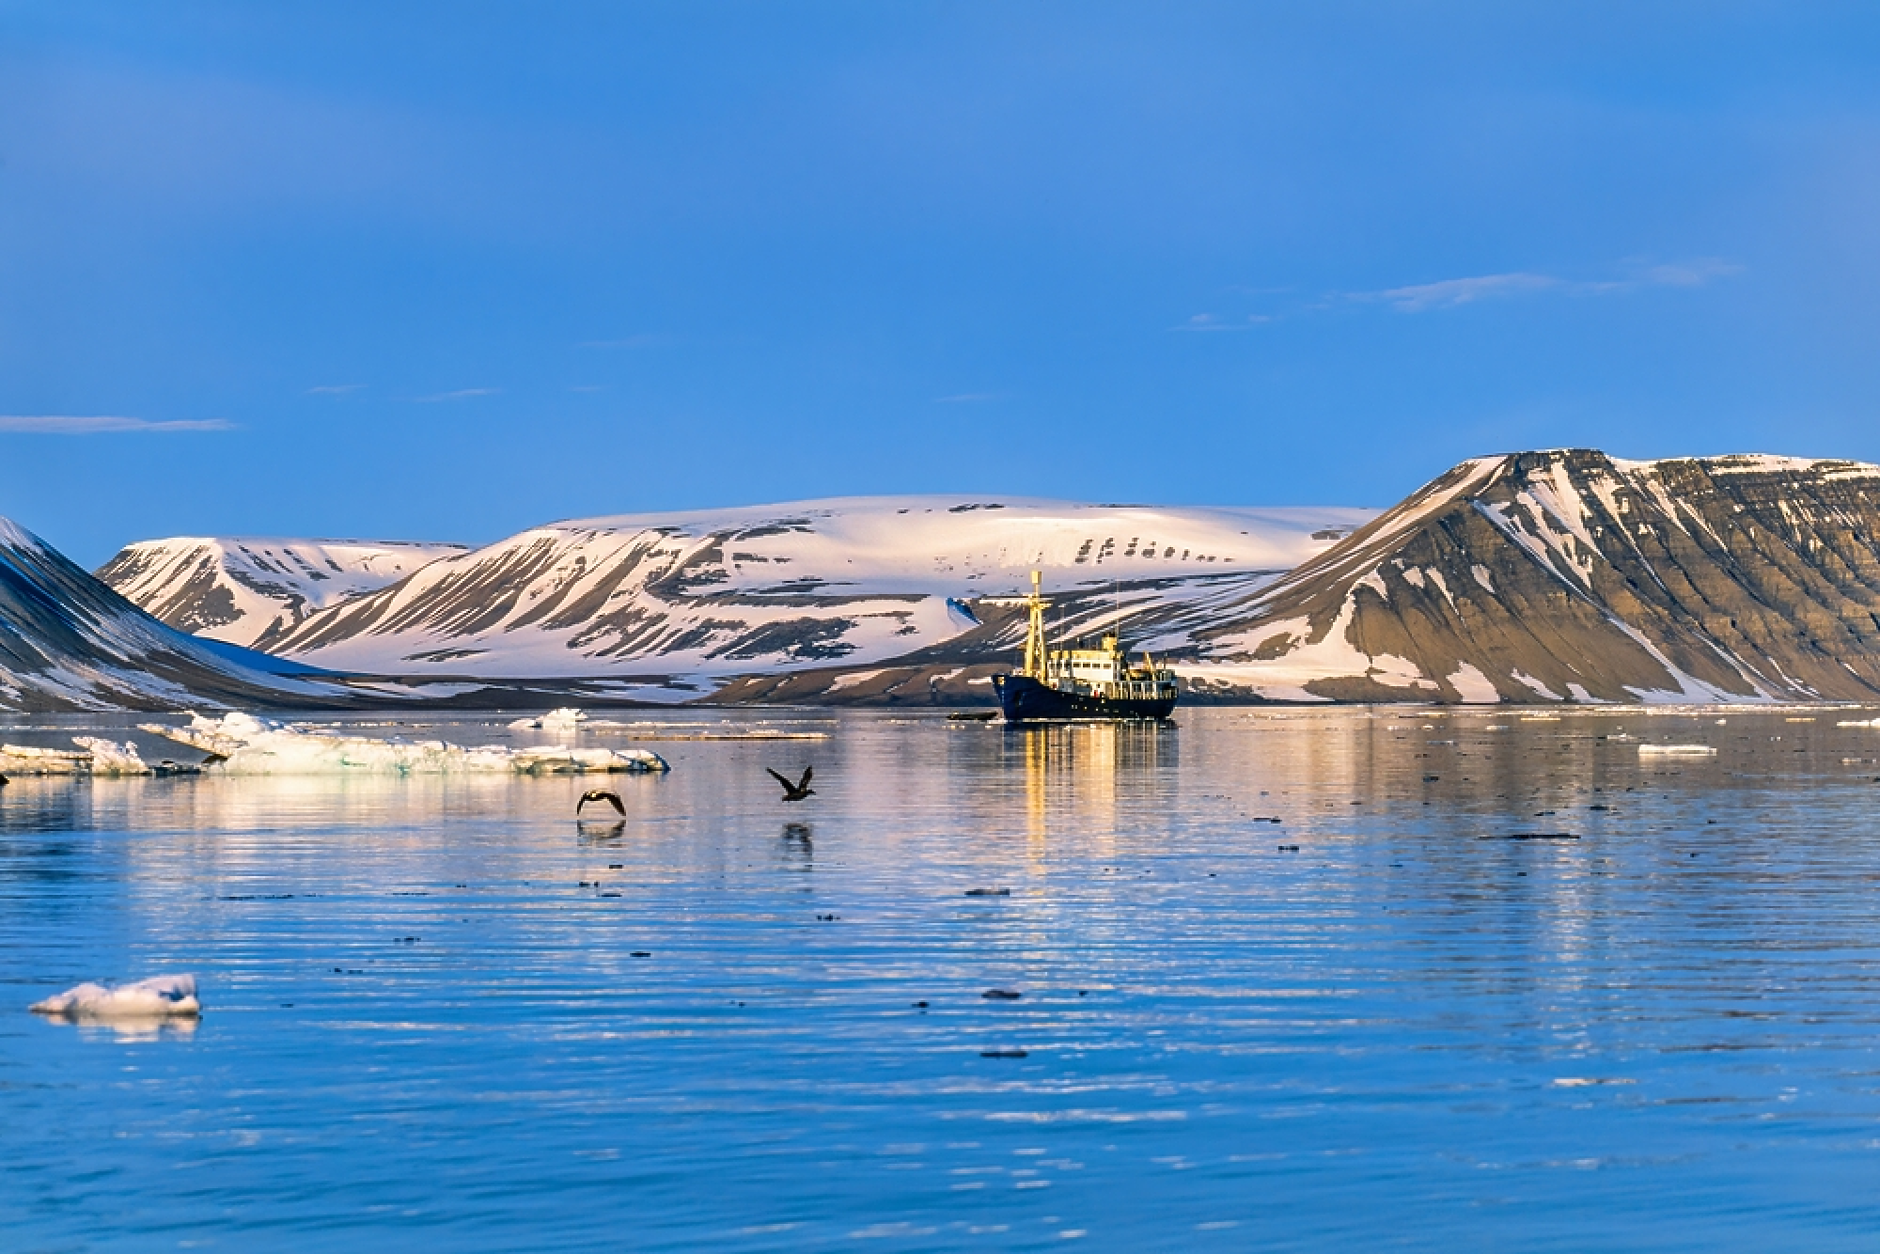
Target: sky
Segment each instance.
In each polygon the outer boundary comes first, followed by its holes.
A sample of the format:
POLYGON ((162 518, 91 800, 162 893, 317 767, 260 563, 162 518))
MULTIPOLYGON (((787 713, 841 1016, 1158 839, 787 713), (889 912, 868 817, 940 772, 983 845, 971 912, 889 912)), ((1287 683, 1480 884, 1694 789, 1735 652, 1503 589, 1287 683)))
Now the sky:
POLYGON ((402 3, 0 3, 0 511, 90 567, 132 540, 185 533, 490 541, 551 519, 844 495, 942 491, 1167 504, 1387 506, 1466 456, 1573 444, 1638 458, 1748 451, 1880 459, 1880 10, 1866 4, 946 2, 402 3))

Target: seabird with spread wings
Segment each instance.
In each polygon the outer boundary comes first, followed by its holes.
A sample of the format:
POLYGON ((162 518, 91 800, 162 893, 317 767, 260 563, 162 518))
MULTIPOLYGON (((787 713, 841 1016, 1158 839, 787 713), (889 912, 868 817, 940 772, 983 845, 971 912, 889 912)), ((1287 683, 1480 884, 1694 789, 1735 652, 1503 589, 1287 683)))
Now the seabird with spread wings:
POLYGON ((623 802, 617 793, 605 790, 589 790, 582 795, 577 806, 577 817, 588 802, 604 802, 611 805, 623 818, 626 814, 623 802))
POLYGON ((793 784, 789 779, 773 769, 767 768, 767 772, 784 788, 784 795, 782 799, 786 802, 800 801, 815 793, 809 786, 813 773, 813 766, 805 768, 799 781, 793 784))

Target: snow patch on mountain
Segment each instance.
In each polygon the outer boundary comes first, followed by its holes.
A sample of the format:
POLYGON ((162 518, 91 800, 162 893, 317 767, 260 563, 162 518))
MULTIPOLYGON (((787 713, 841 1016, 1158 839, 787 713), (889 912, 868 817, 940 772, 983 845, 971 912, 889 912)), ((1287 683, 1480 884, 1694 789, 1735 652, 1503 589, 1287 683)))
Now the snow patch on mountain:
POLYGON ((729 677, 824 665, 863 666, 965 639, 987 642, 1009 636, 1010 600, 1028 591, 1030 570, 1039 569, 1061 608, 1060 625, 1128 614, 1144 623, 1205 613, 1208 606, 1243 597, 1372 520, 1375 511, 1337 508, 1251 509, 1080 504, 1016 497, 919 496, 835 499, 717 510, 594 518, 535 528, 480 550, 439 558, 392 585, 319 611, 268 644, 271 651, 344 671, 402 675, 639 678, 686 698, 729 677), (948 608, 948 598, 974 607, 981 624, 948 608))
POLYGON ((397 582, 437 558, 465 552, 463 545, 394 541, 176 537, 130 544, 96 572, 98 578, 152 615, 178 629, 233 644, 263 648, 311 614, 397 582))
POLYGON ((313 668, 184 634, 146 614, 26 530, 0 518, 0 709, 42 711, 181 708, 241 704, 329 704, 354 700, 353 695, 313 668))
POLYGON ((1190 673, 1199 691, 1280 699, 1395 700, 1421 694, 1448 701, 1600 700, 1666 703, 1865 699, 1880 691, 1880 467, 1855 462, 1751 455, 1647 462, 1611 458, 1592 450, 1558 450, 1479 459, 1461 464, 1331 550, 1218 614, 1215 623, 1193 631, 1190 673))

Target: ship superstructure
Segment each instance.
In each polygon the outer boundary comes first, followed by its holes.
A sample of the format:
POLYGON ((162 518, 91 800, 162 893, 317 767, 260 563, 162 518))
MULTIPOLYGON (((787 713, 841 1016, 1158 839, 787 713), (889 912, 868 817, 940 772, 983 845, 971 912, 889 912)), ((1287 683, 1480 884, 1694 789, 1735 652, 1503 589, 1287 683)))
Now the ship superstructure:
POLYGON ((1032 571, 1032 593, 1027 603, 1029 618, 1021 671, 992 677, 1006 720, 1070 719, 1167 718, 1180 695, 1174 672, 1157 666, 1145 650, 1141 665, 1132 667, 1115 631, 1103 635, 1099 648, 1049 648, 1045 616, 1048 603, 1042 595, 1040 571, 1032 571))

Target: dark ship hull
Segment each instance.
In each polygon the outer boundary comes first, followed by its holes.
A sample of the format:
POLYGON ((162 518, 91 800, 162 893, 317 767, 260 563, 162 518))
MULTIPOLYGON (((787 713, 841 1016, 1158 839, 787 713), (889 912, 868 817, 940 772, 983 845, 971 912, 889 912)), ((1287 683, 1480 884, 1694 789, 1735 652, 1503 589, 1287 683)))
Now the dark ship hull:
POLYGON ((1176 696, 1148 699, 1110 698, 1066 692, 1048 686, 1036 679, 1022 674, 993 675, 992 681, 1006 720, 1012 722, 1044 720, 1103 719, 1167 719, 1176 704, 1176 696))

